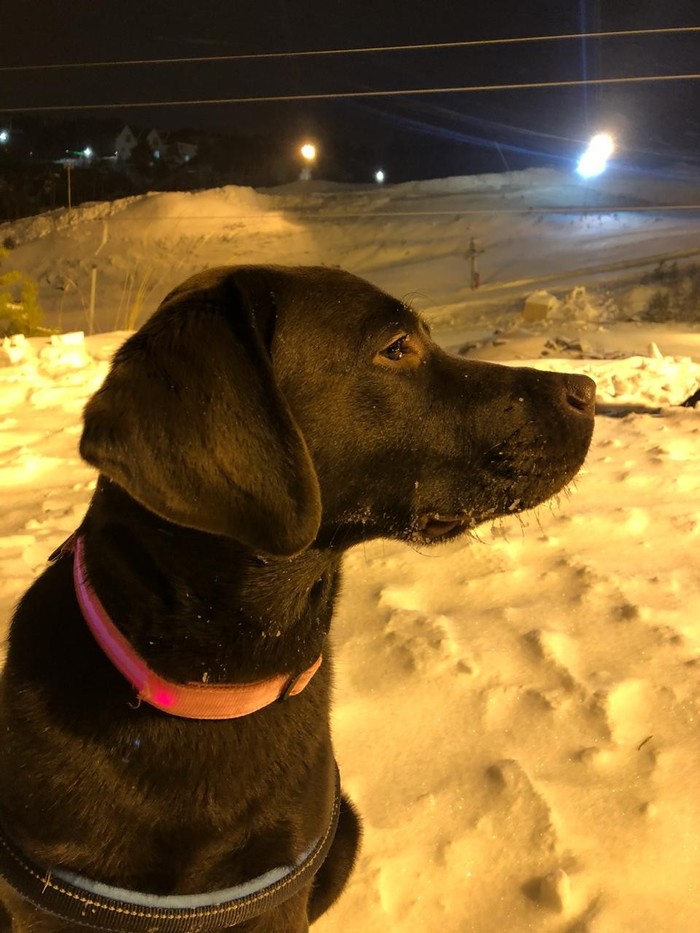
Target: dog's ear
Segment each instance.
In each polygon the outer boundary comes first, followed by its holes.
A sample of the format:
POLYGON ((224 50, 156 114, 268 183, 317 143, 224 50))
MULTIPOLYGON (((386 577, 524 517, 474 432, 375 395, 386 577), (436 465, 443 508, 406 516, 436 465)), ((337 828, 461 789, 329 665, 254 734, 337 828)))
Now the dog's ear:
POLYGON ((252 270, 218 269, 193 277, 169 295, 151 319, 122 346, 102 387, 86 406, 80 452, 84 458, 150 510, 177 524, 231 537, 256 550, 279 556, 291 555, 307 547, 317 535, 321 513, 319 485, 307 447, 275 379, 270 353, 275 324, 275 299, 264 274, 252 270))

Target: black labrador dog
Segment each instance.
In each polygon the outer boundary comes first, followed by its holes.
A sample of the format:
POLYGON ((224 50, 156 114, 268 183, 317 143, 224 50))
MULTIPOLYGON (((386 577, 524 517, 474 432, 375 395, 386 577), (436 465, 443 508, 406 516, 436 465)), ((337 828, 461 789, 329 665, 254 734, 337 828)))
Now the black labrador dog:
POLYGON ((410 307, 351 274, 331 268, 225 267, 195 275, 171 293, 148 322, 119 349, 103 386, 86 406, 80 452, 101 474, 82 526, 21 601, 12 622, 0 700, 0 898, 7 913, 4 929, 20 933, 66 933, 73 930, 158 931, 243 930, 258 933, 301 933, 337 899, 351 871, 360 835, 359 820, 339 787, 329 728, 332 659, 328 635, 345 549, 380 536, 424 544, 451 539, 489 520, 538 505, 570 482, 584 461, 592 433, 595 384, 585 376, 555 374, 459 359, 432 342, 428 325, 410 307))

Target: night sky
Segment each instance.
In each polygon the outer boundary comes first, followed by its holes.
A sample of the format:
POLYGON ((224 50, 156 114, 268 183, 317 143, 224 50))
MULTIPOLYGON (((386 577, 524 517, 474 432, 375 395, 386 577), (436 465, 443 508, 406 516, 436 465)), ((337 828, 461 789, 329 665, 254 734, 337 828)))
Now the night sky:
MULTIPOLYGON (((198 0, 189 4, 150 0, 70 0, 26 0, 4 5, 0 38, 0 66, 336 49, 616 30, 700 25, 700 0, 482 0, 477 4, 444 0, 355 0, 349 3, 277 0, 198 0)), ((278 135, 290 141, 312 136, 326 150, 344 151, 386 168, 395 181, 412 170, 437 175, 521 167, 572 158, 582 140, 599 128, 613 132, 630 162, 698 160, 700 145, 700 80, 678 82, 563 89, 546 89, 320 101, 109 109, 55 114, 61 117, 93 115, 148 126, 278 135), (417 170, 408 156, 413 154, 423 167, 417 170)), ((11 111, 45 106, 199 99, 561 80, 700 72, 700 33, 675 35, 467 48, 221 62, 0 72, 0 120, 17 119, 11 111)))

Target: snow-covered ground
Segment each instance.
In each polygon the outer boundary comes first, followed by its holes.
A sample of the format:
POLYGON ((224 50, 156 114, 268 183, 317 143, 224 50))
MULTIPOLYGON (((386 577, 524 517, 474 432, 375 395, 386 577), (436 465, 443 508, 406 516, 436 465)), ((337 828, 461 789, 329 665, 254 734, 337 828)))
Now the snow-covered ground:
POLYGON ((695 933, 700 924, 700 410, 679 406, 700 385, 700 324, 642 322, 658 284, 647 280, 661 256, 688 262, 700 247, 698 212, 665 210, 664 205, 698 203, 700 182, 620 178, 586 191, 549 171, 368 188, 313 185, 260 193, 236 187, 194 194, 162 194, 42 216, 0 229, 17 244, 5 261, 38 277, 48 325, 67 331, 86 329, 91 266, 98 264, 93 336, 14 339, 0 351, 0 615, 5 619, 52 549, 78 524, 94 485, 94 472, 77 457, 82 405, 104 377, 115 347, 141 288, 144 318, 172 285, 204 265, 244 262, 339 264, 414 302, 430 318, 441 344, 472 356, 587 372, 597 380, 600 414, 587 464, 568 493, 537 511, 481 527, 480 537, 421 551, 392 542, 376 542, 351 552, 333 634, 338 666, 333 732, 344 783, 364 817, 365 839, 357 869, 340 903, 316 926, 320 933, 525 933, 695 933), (548 318, 527 321, 518 311, 526 294, 544 288, 561 300, 540 296, 548 318), (477 237, 482 288, 468 289, 469 237, 477 237), (618 206, 618 213, 583 213, 584 199, 618 206))

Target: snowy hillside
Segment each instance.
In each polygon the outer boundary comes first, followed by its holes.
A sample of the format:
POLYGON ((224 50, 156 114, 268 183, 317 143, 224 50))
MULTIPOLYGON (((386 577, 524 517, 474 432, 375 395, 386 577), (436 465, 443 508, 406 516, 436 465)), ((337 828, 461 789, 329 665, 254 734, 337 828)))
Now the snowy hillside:
POLYGON ((536 169, 517 173, 416 182, 393 186, 343 186, 311 181, 264 192, 234 187, 190 193, 160 193, 57 211, 0 227, 0 242, 9 239, 15 247, 5 262, 36 277, 48 322, 65 330, 87 328, 92 268, 96 267, 95 316, 91 331, 118 330, 132 313, 151 314, 164 294, 188 275, 206 266, 242 263, 318 264, 339 265, 398 295, 409 295, 418 308, 433 316, 452 318, 471 306, 494 310, 520 301, 524 293, 543 287, 551 290, 631 278, 651 269, 661 259, 700 254, 696 212, 652 210, 656 205, 685 205, 700 202, 700 180, 673 176, 675 180, 618 176, 585 185, 551 170, 536 169), (472 292, 467 254, 471 237, 475 237, 482 287, 472 292), (601 214, 594 209, 601 204, 619 209, 601 214))

